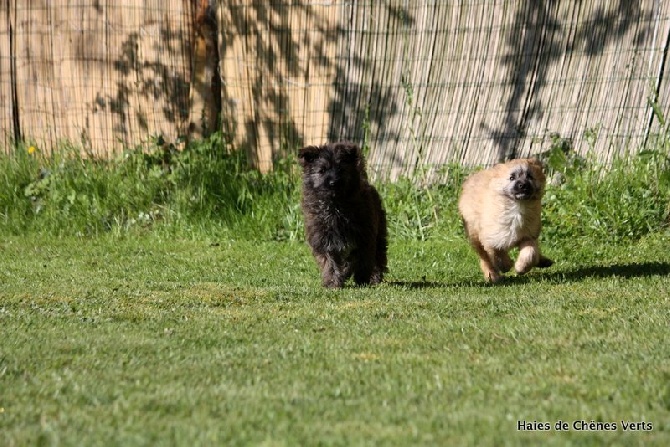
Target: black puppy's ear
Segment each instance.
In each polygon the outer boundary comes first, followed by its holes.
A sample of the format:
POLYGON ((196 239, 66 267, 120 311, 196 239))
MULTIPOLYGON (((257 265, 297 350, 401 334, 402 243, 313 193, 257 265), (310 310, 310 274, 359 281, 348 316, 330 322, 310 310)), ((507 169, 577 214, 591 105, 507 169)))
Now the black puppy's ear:
POLYGON ((298 151, 298 157, 300 165, 304 167, 309 164, 310 164, 319 157, 319 154, 321 150, 318 146, 306 146, 298 151))
POLYGON ((361 153, 360 149, 356 144, 350 143, 342 143, 338 146, 340 146, 343 153, 344 154, 343 161, 350 163, 358 163, 361 158, 361 153))

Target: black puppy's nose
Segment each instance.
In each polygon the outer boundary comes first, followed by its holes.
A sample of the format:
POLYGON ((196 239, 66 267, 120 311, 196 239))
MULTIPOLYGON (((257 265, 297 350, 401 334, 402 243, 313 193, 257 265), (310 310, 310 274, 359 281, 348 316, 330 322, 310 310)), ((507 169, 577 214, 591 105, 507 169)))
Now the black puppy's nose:
POLYGON ((338 176, 336 175, 332 175, 328 177, 326 181, 326 185, 330 188, 334 188, 338 186, 340 180, 338 176))

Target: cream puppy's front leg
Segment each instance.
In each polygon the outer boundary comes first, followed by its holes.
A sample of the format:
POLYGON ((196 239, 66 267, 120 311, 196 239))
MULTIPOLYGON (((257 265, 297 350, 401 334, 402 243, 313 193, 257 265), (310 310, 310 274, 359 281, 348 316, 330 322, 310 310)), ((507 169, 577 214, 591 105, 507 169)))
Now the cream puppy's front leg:
POLYGON ((540 253, 537 240, 533 239, 526 239, 519 244, 519 254, 515 264, 515 271, 519 274, 524 274, 531 270, 535 266, 537 265, 540 259, 540 253))

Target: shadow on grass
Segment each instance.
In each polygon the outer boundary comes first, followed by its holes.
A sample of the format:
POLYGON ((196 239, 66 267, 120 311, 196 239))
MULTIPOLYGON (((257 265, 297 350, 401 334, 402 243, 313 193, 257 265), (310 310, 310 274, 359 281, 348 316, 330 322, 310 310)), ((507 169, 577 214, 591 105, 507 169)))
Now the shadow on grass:
POLYGON ((501 282, 495 285, 484 281, 483 277, 475 279, 456 281, 452 282, 448 281, 390 281, 385 283, 389 286, 393 287, 411 289, 428 289, 449 288, 472 287, 497 287, 511 284, 508 279, 516 280, 521 279, 522 281, 514 281, 515 284, 521 282, 526 278, 518 277, 514 277, 506 278, 501 282))
POLYGON ((585 278, 601 278, 616 277, 627 278, 646 277, 664 275, 670 274, 670 263, 653 261, 649 262, 622 264, 617 264, 606 266, 588 266, 580 267, 563 271, 542 271, 538 276, 544 280, 557 281, 579 281, 585 278))
POLYGON ((414 289, 464 287, 502 287, 523 284, 536 281, 546 281, 558 283, 563 282, 575 282, 590 278, 607 278, 611 277, 632 278, 670 275, 670 263, 664 262, 644 262, 642 263, 616 264, 607 266, 587 266, 564 270, 534 270, 527 275, 508 274, 503 280, 495 285, 485 282, 483 278, 451 282, 447 281, 389 281, 388 286, 414 289))

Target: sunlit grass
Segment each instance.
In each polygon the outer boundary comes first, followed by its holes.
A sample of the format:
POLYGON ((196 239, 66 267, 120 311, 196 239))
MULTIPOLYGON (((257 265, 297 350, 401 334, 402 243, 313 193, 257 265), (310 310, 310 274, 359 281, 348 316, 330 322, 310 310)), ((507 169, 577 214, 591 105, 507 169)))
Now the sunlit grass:
POLYGON ((252 444, 295 445, 330 444, 448 445, 581 444, 666 445, 670 438, 670 349, 665 342, 670 305, 670 259, 667 234, 660 233, 629 244, 554 245, 546 250, 557 261, 553 267, 521 277, 510 275, 497 287, 484 284, 474 255, 464 241, 391 241, 387 283, 375 288, 323 289, 309 249, 304 243, 219 240, 215 243, 165 239, 159 235, 125 238, 99 236, 94 238, 6 237, 0 245, 0 336, 3 340, 0 358, 0 442, 4 445, 89 445, 252 444), (517 421, 616 421, 620 428, 613 432, 517 432, 517 421), (652 422, 654 430, 644 433, 623 432, 621 421, 652 422))

